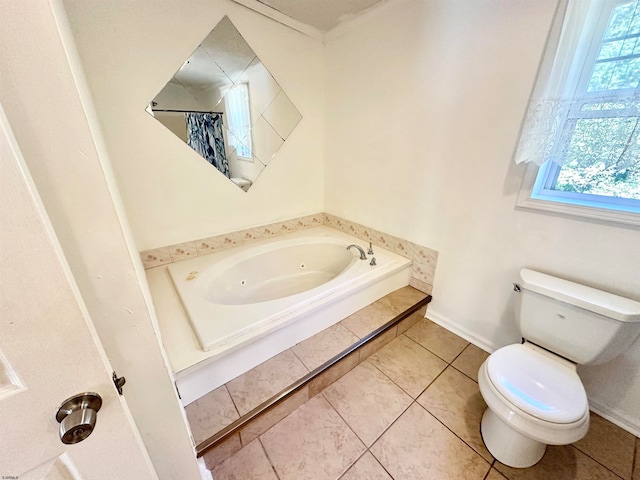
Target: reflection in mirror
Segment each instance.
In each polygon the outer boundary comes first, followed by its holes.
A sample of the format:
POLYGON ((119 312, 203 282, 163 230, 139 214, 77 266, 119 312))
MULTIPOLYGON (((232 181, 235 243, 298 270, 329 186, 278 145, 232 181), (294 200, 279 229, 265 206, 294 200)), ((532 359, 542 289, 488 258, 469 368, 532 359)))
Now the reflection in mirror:
POLYGON ((226 15, 217 25, 153 100, 150 111, 154 117, 244 191, 248 190, 272 159, 302 118, 299 112, 226 15))

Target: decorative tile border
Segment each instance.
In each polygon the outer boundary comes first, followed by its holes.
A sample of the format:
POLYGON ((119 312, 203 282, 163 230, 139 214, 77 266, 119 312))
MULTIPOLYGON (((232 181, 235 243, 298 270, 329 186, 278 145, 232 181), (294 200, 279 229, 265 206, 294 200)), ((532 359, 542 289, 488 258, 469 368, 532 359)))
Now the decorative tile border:
POLYGON ((430 295, 434 279, 438 256, 438 252, 425 246, 417 244, 327 213, 319 213, 284 221, 265 225, 169 246, 141 252, 141 258, 145 269, 147 269, 249 243, 282 234, 316 226, 324 225, 346 233, 366 242, 372 242, 374 246, 379 246, 413 260, 410 285, 430 295))
POLYGON ((380 246, 397 254, 410 258, 413 262, 412 267, 410 285, 417 289, 426 293, 431 294, 437 264, 438 252, 430 248, 388 234, 324 212, 324 224, 330 227, 356 237, 366 242, 372 242, 374 246, 380 246))
POLYGON ((324 225, 324 218, 322 213, 316 214, 285 221, 265 225, 182 243, 141 252, 141 258, 145 269, 156 267, 196 256, 203 255, 272 237, 278 235, 288 233, 310 227, 324 225))

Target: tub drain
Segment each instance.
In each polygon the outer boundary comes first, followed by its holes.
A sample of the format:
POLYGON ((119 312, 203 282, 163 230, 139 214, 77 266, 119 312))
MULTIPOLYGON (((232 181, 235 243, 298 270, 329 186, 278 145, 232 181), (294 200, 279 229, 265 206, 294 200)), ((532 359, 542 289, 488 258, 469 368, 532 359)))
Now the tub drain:
POLYGON ((246 284, 246 279, 245 281, 244 279, 240 281, 240 285, 243 286, 247 285, 246 284))

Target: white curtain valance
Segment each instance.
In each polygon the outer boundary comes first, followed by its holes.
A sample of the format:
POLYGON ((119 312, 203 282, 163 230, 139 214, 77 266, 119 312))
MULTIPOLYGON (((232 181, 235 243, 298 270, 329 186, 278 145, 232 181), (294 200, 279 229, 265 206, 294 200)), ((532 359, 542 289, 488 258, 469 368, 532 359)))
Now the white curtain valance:
POLYGON ((569 156, 573 158, 592 155, 596 149, 600 151, 598 158, 608 158, 607 162, 636 161, 640 155, 638 115, 640 103, 640 90, 636 88, 614 89, 589 92, 584 77, 585 66, 590 61, 588 69, 594 61, 592 39, 597 28, 602 28, 603 12, 607 12, 605 22, 609 21, 608 12, 605 8, 606 0, 561 0, 550 31, 535 85, 523 123, 521 134, 514 159, 515 163, 533 163, 540 165, 549 159, 561 165, 569 156))

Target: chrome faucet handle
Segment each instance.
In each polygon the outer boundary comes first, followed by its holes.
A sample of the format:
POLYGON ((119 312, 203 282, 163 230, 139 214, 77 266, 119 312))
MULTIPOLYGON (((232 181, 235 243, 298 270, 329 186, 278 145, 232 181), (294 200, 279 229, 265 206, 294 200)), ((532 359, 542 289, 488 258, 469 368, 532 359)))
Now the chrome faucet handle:
POLYGON ((373 255, 374 253, 373 249, 372 248, 372 242, 369 242, 369 248, 367 254, 369 255, 373 255))

